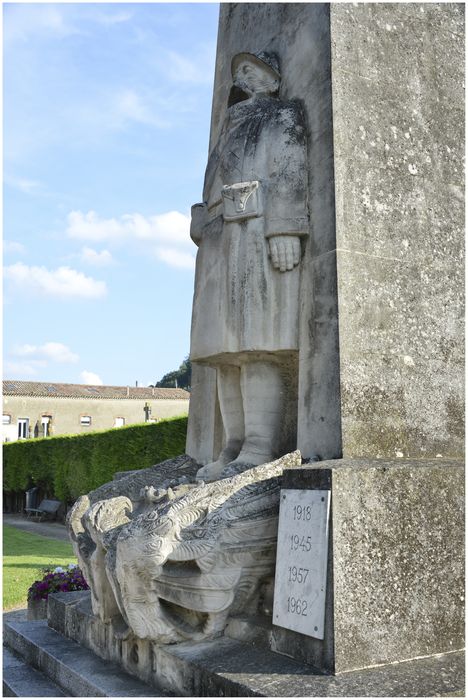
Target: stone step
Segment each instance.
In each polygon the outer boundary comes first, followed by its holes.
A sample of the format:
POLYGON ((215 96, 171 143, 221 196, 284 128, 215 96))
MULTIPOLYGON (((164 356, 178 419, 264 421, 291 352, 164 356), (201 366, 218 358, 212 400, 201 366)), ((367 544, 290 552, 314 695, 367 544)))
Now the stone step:
POLYGON ((263 615, 250 616, 240 615, 230 617, 224 633, 229 638, 245 642, 251 642, 257 644, 261 644, 269 650, 270 644, 272 632, 272 627, 271 623, 267 617, 263 615))
MULTIPOLYGON (((305 664, 271 651, 266 643, 271 633, 271 624, 263 618, 239 616, 228 623, 228 631, 232 637, 225 636, 211 641, 161 645, 141 641, 137 644, 140 661, 133 666, 135 673, 146 673, 145 682, 155 682, 176 695, 206 697, 246 697, 251 696, 284 697, 306 696, 313 697, 366 697, 453 696, 464 692, 464 653, 455 653, 343 674, 336 677, 321 675, 305 664)), ((115 654, 127 663, 130 655, 110 637, 111 629, 92 614, 88 592, 54 594, 49 601, 49 623, 60 632, 93 649, 102 656, 115 654)))
MULTIPOLYGON (((61 688, 65 695, 79 697, 160 697, 167 696, 167 692, 152 687, 122 671, 116 664, 102 660, 92 652, 48 627, 46 620, 34 621, 25 621, 6 614, 4 618, 4 643, 34 670, 42 672, 41 676, 61 688)), ((40 693, 34 692, 33 696, 42 697, 40 693)), ((45 691, 44 696, 51 695, 45 691)))
POLYGON ((8 648, 3 647, 3 697, 66 697, 65 693, 54 683, 41 672, 28 665, 25 661, 11 652, 8 648))
POLYGON ((252 696, 275 697, 360 697, 462 696, 464 692, 464 652, 458 652, 333 676, 319 674, 312 668, 287 657, 268 651, 263 645, 250 644, 225 637, 210 642, 188 643, 156 646, 154 650, 156 667, 174 692, 181 695, 205 697, 210 696, 245 697, 252 696))
MULTIPOLYGON (((464 653, 455 653, 343 674, 335 677, 317 674, 312 668, 287 657, 272 652, 256 641, 264 638, 264 625, 259 621, 252 620, 251 630, 258 632, 253 643, 227 637, 205 642, 189 642, 173 645, 152 645, 151 670, 153 680, 163 691, 127 675, 116 663, 102 659, 89 650, 47 626, 45 621, 27 622, 6 614, 4 618, 6 643, 34 667, 46 673, 49 679, 73 696, 90 697, 121 696, 157 697, 170 694, 205 697, 246 697, 250 696, 277 697, 357 697, 463 696, 464 683, 464 653)), ((240 619, 233 624, 233 633, 245 638, 246 622, 240 619)), ((73 633, 80 629, 72 615, 69 620, 68 632, 73 633)), ((105 639, 104 628, 101 640, 105 639)))

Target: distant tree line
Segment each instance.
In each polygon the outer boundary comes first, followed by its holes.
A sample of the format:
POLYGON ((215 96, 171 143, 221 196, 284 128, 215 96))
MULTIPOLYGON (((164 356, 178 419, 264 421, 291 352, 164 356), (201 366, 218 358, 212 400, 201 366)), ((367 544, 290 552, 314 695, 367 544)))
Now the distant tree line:
POLYGON ((188 355, 177 370, 165 374, 154 386, 160 388, 181 388, 190 391, 191 385, 191 362, 188 355))

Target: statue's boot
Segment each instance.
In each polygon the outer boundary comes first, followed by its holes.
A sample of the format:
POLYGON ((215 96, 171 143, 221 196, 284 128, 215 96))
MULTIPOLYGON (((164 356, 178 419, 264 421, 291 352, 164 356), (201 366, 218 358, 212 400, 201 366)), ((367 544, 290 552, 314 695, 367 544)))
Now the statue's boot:
POLYGON ((206 465, 197 472, 196 479, 208 482, 214 481, 219 478, 223 468, 238 456, 244 441, 244 418, 241 388, 241 369, 230 365, 217 368, 217 385, 220 408, 226 439, 226 443, 217 460, 206 465))
POLYGON ((280 365, 272 362, 258 361, 250 361, 241 368, 241 389, 243 401, 245 428, 245 437, 240 454, 229 464, 229 468, 244 465, 255 466, 269 462, 277 457, 278 446, 283 408, 283 385, 280 365))

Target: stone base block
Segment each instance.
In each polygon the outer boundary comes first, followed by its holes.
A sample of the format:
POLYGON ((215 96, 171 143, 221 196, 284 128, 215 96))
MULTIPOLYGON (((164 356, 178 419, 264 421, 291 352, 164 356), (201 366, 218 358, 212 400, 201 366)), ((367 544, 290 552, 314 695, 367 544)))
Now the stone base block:
POLYGON ((282 488, 291 489, 330 489, 331 502, 325 623, 325 638, 320 640, 278 627, 273 628, 271 649, 306 662, 327 673, 339 673, 456 651, 464 647, 464 472, 462 464, 454 460, 395 460, 343 459, 327 461, 284 472, 282 488))
POLYGON ((121 670, 118 664, 105 661, 90 650, 65 637, 47 625, 45 620, 28 621, 20 610, 4 614, 4 667, 3 682, 6 695, 24 697, 119 697, 163 697, 167 694, 158 686, 146 684, 121 670))
POLYGON ((28 620, 34 620, 47 619, 47 615, 48 603, 47 599, 40 599, 36 600, 28 600, 27 616, 28 620))
MULTIPOLYGON (((306 664, 269 651, 265 644, 265 634, 258 635, 259 621, 253 618, 231 621, 230 628, 237 639, 225 637, 209 641, 162 645, 143 643, 137 639, 138 649, 111 640, 110 628, 86 612, 87 594, 81 592, 51 595, 49 607, 49 624, 86 647, 93 648, 97 655, 108 660, 115 660, 133 675, 151 680, 148 685, 160 689, 155 692, 137 693, 140 697, 167 693, 179 696, 196 697, 406 697, 414 696, 425 697, 464 695, 464 653, 455 653, 399 664, 391 664, 378 668, 352 672, 335 676, 319 673, 306 664), (248 636, 257 641, 248 643, 244 641, 248 636), (246 634, 248 626, 252 625, 251 634, 246 634)), ((116 674, 115 665, 109 664, 109 677, 116 674)), ((78 647, 72 657, 84 654, 84 649, 78 647)), ((81 693, 82 698, 97 693, 81 693)), ((11 633, 6 642, 13 642, 11 633)), ((55 649, 59 648, 61 643, 55 642, 55 649)))

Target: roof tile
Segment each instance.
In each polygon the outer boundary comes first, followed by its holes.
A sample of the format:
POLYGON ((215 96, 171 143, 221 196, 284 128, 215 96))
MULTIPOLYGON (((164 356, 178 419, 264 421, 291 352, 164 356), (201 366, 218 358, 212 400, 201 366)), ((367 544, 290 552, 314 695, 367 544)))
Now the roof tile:
POLYGON ((64 398, 114 399, 188 399, 190 395, 186 390, 178 388, 165 388, 89 385, 61 383, 35 382, 29 381, 3 380, 3 394, 10 396, 42 396, 64 398))

